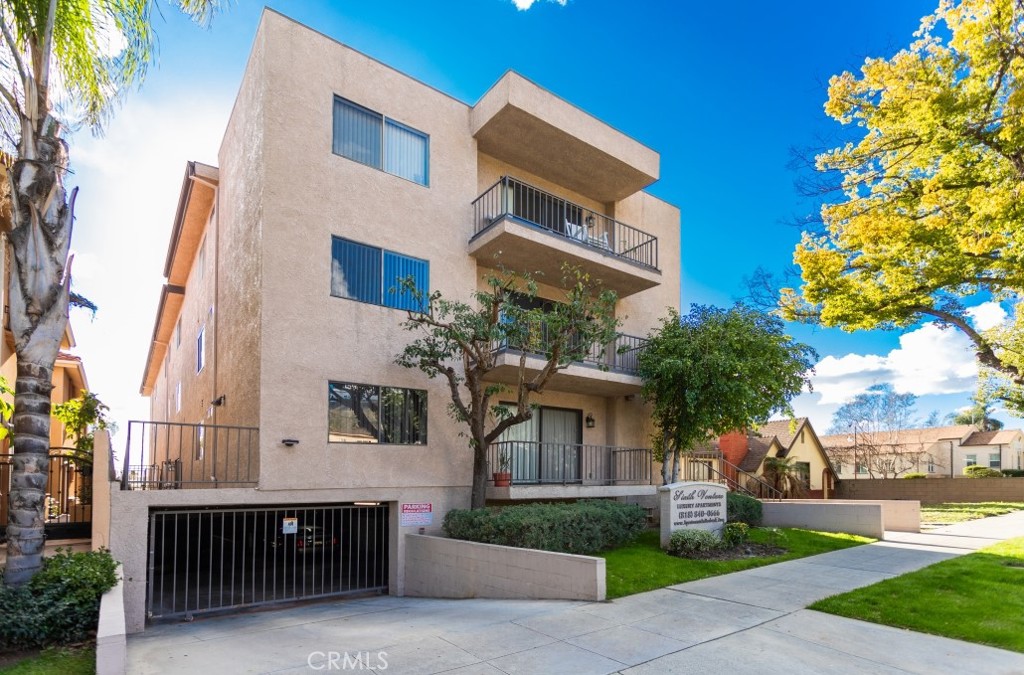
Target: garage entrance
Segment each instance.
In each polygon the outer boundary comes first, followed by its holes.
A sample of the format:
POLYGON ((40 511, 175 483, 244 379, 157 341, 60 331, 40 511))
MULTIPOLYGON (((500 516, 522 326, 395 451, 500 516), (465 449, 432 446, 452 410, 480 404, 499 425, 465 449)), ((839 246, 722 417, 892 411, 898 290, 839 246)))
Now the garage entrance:
POLYGON ((150 511, 147 616, 151 619, 183 617, 220 610, 376 591, 388 592, 389 510, 387 504, 334 504, 326 505, 286 505, 255 508, 205 508, 150 511))

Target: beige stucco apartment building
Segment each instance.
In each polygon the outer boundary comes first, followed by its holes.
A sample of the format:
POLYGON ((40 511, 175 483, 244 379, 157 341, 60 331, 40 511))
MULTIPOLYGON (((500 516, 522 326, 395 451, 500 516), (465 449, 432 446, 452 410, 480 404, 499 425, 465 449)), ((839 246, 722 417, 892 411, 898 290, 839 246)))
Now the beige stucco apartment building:
MULTIPOLYGON (((645 336, 680 298, 679 209, 642 191, 659 177, 659 154, 512 71, 504 75, 473 105, 458 100, 268 9, 263 15, 215 166, 189 162, 183 181, 142 390, 151 400, 152 422, 133 424, 112 505, 111 548, 124 565, 126 613, 130 630, 141 630, 146 619, 357 591, 404 593, 404 533, 439 532, 446 511, 469 506, 472 456, 460 426, 448 416, 448 385, 392 362, 411 335, 400 327, 415 300, 396 288, 395 278, 412 276, 420 288, 469 302, 485 275, 502 267, 536 275, 543 301, 559 301, 562 262, 579 266, 617 293, 622 335, 613 345, 595 345, 588 360, 560 372, 540 398, 534 420, 510 431, 502 441, 511 458, 512 486, 487 488, 490 501, 598 496, 636 499, 654 495, 650 450, 651 419, 641 400, 635 359, 645 336)), ((513 379, 519 354, 497 344, 503 360, 495 381, 513 379)))

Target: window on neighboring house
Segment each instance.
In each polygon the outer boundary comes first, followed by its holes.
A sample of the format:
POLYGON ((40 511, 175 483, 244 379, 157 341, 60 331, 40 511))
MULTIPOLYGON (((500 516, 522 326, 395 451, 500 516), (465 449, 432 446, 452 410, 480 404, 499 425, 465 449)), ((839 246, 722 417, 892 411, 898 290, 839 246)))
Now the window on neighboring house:
POLYGON ((426 186, 429 185, 429 136, 423 133, 335 95, 333 114, 333 153, 426 186))
POLYGON ((842 473, 842 469, 843 465, 839 462, 835 462, 834 464, 836 472, 837 475, 842 473))
POLYGON ((927 462, 927 469, 928 473, 934 473, 936 468, 935 461, 934 457, 929 456, 927 462))
POLYGON ((180 316, 176 324, 174 337, 175 341, 175 346, 180 348, 181 342, 181 319, 180 316))
POLYGON ((342 382, 329 382, 329 442, 340 443, 365 443, 425 445, 427 440, 427 391, 342 382))
POLYGON ((966 454, 966 466, 973 466, 977 464, 977 454, 966 454))
POLYGON ((332 237, 332 262, 331 295, 399 309, 424 311, 429 290, 429 262, 380 248, 359 243, 339 237, 332 237), (417 292, 423 296, 419 298, 400 283, 407 278, 413 278, 417 292))
POLYGON ((866 464, 862 462, 858 461, 855 464, 855 473, 860 474, 864 474, 868 473, 866 464))
POLYGON ((1000 453, 996 452, 997 453, 989 453, 989 468, 997 469, 1001 469, 1001 460, 1000 453))
POLYGON ((197 339, 197 373, 201 372, 205 365, 205 326, 200 328, 197 339))
POLYGON ((180 412, 181 408, 181 402, 182 398, 181 393, 181 383, 180 381, 176 384, 175 393, 175 413, 180 412))

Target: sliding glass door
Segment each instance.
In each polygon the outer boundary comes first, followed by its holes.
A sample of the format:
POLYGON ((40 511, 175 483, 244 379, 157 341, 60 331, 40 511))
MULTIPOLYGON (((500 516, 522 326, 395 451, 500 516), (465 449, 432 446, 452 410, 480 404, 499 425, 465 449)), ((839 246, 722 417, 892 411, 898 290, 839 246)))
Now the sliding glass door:
POLYGON ((582 410, 542 407, 535 411, 531 420, 512 427, 503 433, 498 442, 507 442, 506 448, 511 452, 512 466, 512 479, 514 484, 545 482, 562 483, 580 482, 581 474, 582 410))

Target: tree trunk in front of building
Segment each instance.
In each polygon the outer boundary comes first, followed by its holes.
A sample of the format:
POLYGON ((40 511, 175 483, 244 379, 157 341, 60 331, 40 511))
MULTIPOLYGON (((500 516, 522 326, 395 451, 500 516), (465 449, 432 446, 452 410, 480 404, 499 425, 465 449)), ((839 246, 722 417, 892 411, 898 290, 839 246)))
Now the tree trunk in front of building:
POLYGON ((70 283, 68 256, 73 216, 74 192, 69 200, 63 185, 63 177, 67 169, 67 147, 61 136, 61 126, 47 113, 39 132, 24 120, 18 158, 10 171, 12 214, 12 229, 9 236, 12 249, 11 272, 9 287, 10 327, 15 343, 17 374, 12 425, 14 445, 7 535, 8 547, 4 582, 12 586, 23 585, 40 568, 42 559, 45 504, 49 465, 50 395, 52 388, 52 372, 67 323, 70 283))

